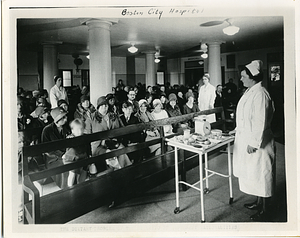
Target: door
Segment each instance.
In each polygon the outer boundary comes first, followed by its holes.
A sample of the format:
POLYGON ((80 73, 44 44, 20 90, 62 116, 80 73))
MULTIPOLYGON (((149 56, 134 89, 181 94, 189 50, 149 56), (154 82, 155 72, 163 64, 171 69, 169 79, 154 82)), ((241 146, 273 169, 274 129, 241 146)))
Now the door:
POLYGON ((204 74, 204 69, 202 68, 195 68, 191 69, 185 69, 185 82, 186 86, 193 87, 191 86, 196 86, 196 83, 197 85, 200 79, 201 79, 204 74))

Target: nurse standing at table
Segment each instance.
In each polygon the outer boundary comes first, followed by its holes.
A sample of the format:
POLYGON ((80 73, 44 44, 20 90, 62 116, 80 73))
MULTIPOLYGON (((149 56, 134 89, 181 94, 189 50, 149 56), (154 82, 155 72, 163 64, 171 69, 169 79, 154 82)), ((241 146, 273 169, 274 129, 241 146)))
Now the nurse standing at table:
POLYGON ((243 205, 249 209, 258 211, 249 218, 254 221, 268 221, 267 203, 273 194, 273 166, 275 162, 275 146, 271 128, 271 123, 274 110, 273 103, 267 90, 263 87, 261 83, 263 76, 262 61, 256 60, 245 66, 241 72, 241 80, 247 89, 237 105, 236 118, 237 126, 235 130, 236 135, 233 152, 233 172, 234 176, 238 177, 239 187, 242 192, 258 197, 255 202, 243 205))

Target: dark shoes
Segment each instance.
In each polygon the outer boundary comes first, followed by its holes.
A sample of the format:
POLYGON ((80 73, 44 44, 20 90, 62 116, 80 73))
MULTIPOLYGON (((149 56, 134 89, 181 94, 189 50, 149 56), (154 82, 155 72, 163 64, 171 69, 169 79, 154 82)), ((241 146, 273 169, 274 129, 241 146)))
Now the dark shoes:
POLYGON ((262 204, 257 204, 256 200, 255 202, 247 204, 244 204, 244 207, 251 210, 260 210, 262 208, 262 204))
POLYGON ((255 222, 266 222, 270 221, 270 217, 269 214, 264 211, 258 211, 257 213, 251 216, 250 217, 251 220, 255 222))

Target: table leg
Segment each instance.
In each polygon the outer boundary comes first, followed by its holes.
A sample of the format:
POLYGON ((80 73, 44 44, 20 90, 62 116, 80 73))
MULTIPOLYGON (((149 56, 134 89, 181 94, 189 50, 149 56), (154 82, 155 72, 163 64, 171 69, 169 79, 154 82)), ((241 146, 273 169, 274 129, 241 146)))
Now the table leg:
POLYGON ((228 143, 228 144, 227 148, 228 146, 227 152, 228 150, 228 173, 230 194, 229 204, 232 204, 233 202, 233 198, 232 183, 232 167, 231 152, 230 143, 228 143))
POLYGON ((203 193, 204 195, 203 180, 203 170, 202 157, 202 153, 199 153, 199 170, 200 184, 200 188, 201 192, 200 190, 201 207, 201 222, 205 222, 204 211, 204 198, 203 193))
POLYGON ((206 186, 204 190, 204 193, 207 194, 209 193, 209 189, 208 178, 208 170, 207 172, 208 166, 208 156, 206 152, 204 156, 205 156, 205 178, 206 178, 205 180, 206 186))
POLYGON ((175 157, 175 181, 176 197, 176 207, 174 211, 175 214, 178 214, 180 212, 179 199, 179 183, 178 166, 178 149, 175 145, 174 151, 175 157))
MULTIPOLYGON (((184 150, 180 150, 180 148, 178 152, 181 159, 182 158, 183 158, 182 162, 181 165, 182 163, 181 170, 181 181, 187 182, 186 181, 186 169, 185 165, 186 161, 184 153, 184 150)), ((183 191, 187 191, 188 187, 184 184, 182 184, 182 189, 183 191)))

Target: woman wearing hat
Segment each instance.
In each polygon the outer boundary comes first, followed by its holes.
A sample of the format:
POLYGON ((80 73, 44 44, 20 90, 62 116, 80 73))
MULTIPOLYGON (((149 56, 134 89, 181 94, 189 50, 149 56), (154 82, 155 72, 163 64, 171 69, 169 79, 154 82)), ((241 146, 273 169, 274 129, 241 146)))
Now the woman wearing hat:
MULTIPOLYGON (((148 105, 147 100, 143 99, 139 100, 139 109, 137 113, 136 112, 136 116, 139 120, 140 121, 146 123, 154 120, 153 116, 151 114, 148 110, 148 105)), ((159 138, 160 136, 159 131, 156 129, 158 128, 153 128, 146 130, 146 132, 147 135, 145 141, 148 141, 159 138)), ((154 144, 156 145, 149 146, 150 153, 153 154, 157 155, 161 153, 160 146, 160 144, 154 144)))
MULTIPOLYGON (((169 100, 169 101, 166 106, 166 110, 169 116, 172 117, 180 116, 182 115, 179 107, 177 104, 177 98, 175 94, 173 93, 171 93, 168 98, 169 100)), ((186 124, 176 123, 177 124, 172 124, 173 128, 173 132, 176 133, 177 133, 179 128, 186 127, 188 126, 186 124)))
POLYGON ((33 113, 37 117, 32 120, 32 127, 35 128, 43 127, 47 126, 50 122, 48 117, 50 116, 49 109, 47 107, 39 106, 38 106, 33 113))
POLYGON ((162 108, 165 109, 168 102, 167 97, 165 92, 161 92, 160 96, 160 100, 162 104, 162 108))
POLYGON ((91 104, 88 96, 84 95, 83 94, 80 98, 80 103, 78 103, 75 113, 74 112, 74 117, 75 119, 78 118, 85 122, 89 117, 91 120, 91 115, 96 111, 95 107, 91 104))
MULTIPOLYGON (((41 137, 42 143, 49 142, 62 139, 66 139, 67 137, 71 132, 69 127, 67 123, 67 113, 63 108, 57 107, 53 109, 52 109, 50 114, 53 119, 53 122, 45 127, 42 132, 42 136, 41 137)), ((63 165, 62 159, 62 155, 65 153, 65 149, 62 149, 54 151, 47 153, 46 154, 46 158, 48 162, 48 168, 58 167, 59 166, 63 165)), ((53 179, 60 188, 64 188, 67 187, 67 180, 68 172, 65 173, 56 175, 52 177, 53 179)))
MULTIPOLYGON (((154 120, 164 119, 169 118, 169 117, 166 111, 162 109, 163 106, 161 101, 159 99, 155 99, 153 102, 153 105, 154 109, 151 114, 154 120)), ((172 129, 173 129, 171 125, 164 125, 163 128, 164 128, 164 132, 165 134, 169 134, 172 133, 172 129)))
MULTIPOLYGON (((85 133, 88 134, 115 129, 121 127, 119 119, 114 113, 108 112, 108 103, 105 96, 103 96, 98 98, 97 103, 97 110, 91 114, 91 118, 87 118, 86 123, 86 129, 85 133)), ((108 146, 108 143, 111 144, 112 140, 100 140, 98 141, 94 141, 91 143, 92 155, 94 156, 106 153, 107 149, 112 149, 112 147, 108 146)), ((131 165, 131 162, 126 154, 118 156, 118 162, 122 168, 126 166, 131 165)), ((97 162, 99 163, 95 163, 98 171, 102 171, 106 169, 106 164, 101 162, 97 162)), ((119 149, 125 147, 115 139, 115 149, 119 149)))
POLYGON ((24 99, 22 97, 18 96, 17 99, 17 116, 18 126, 18 130, 23 130, 31 127, 32 117, 26 113, 26 111, 24 105, 24 99))
POLYGON ((145 98, 147 105, 147 110, 150 112, 152 112, 153 108, 154 110, 152 102, 153 100, 153 95, 151 93, 147 92, 145 96, 145 98))
POLYGON ((263 76, 262 61, 256 60, 245 66, 241 72, 241 80, 247 89, 237 105, 236 118, 236 127, 235 131, 236 135, 233 152, 233 174, 238 177, 240 190, 243 192, 257 197, 255 202, 243 205, 249 209, 258 211, 249 218, 255 221, 266 221, 268 218, 267 207, 267 201, 273 194, 273 171, 275 160, 275 146, 271 128, 271 122, 274 110, 273 103, 267 90, 263 87, 261 83, 263 76))
MULTIPOLYGON (((207 73, 202 77, 203 83, 199 90, 198 101, 198 106, 200 111, 212 109, 214 108, 214 104, 216 96, 215 92, 215 88, 214 86, 210 84, 210 77, 208 73, 207 73)), ((215 114, 212 114, 207 116, 207 120, 210 122, 215 122, 215 114)))
MULTIPOLYGON (((187 103, 186 101, 186 103, 183 107, 184 114, 188 114, 198 112, 200 111, 198 107, 194 102, 194 94, 190 92, 187 92, 185 96, 186 96, 187 103)), ((193 128, 194 126, 194 122, 193 120, 189 120, 188 122, 188 126, 193 128)))
POLYGON ((58 101, 61 99, 65 100, 68 104, 69 101, 68 100, 67 93, 65 89, 62 84, 62 78, 58 76, 54 76, 54 80, 55 84, 50 90, 50 98, 51 108, 55 108, 58 107, 58 101))
POLYGON ((114 94, 110 93, 106 95, 106 99, 108 103, 108 111, 117 114, 115 115, 119 115, 119 111, 116 105, 116 99, 114 94))

